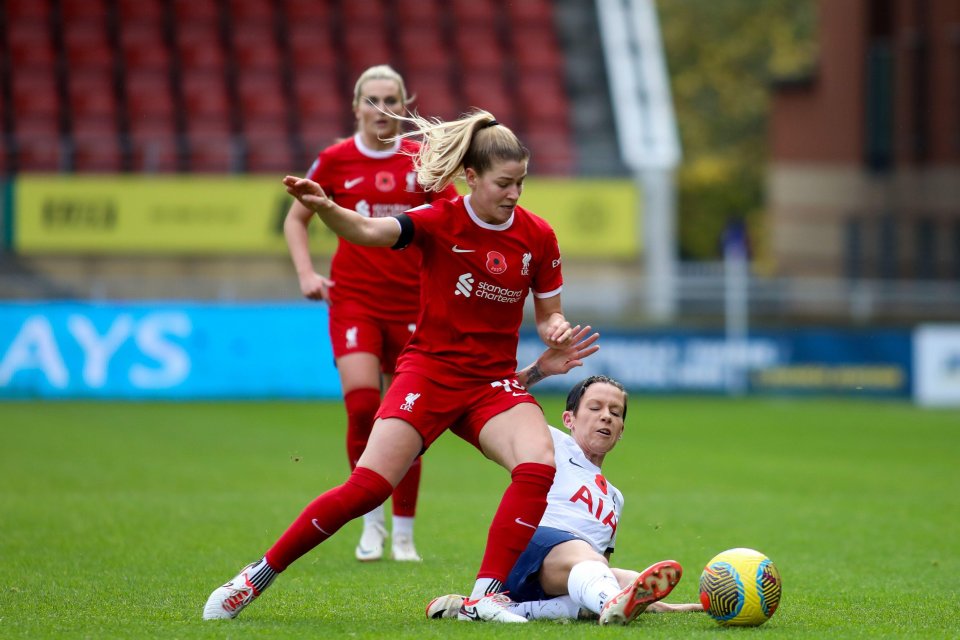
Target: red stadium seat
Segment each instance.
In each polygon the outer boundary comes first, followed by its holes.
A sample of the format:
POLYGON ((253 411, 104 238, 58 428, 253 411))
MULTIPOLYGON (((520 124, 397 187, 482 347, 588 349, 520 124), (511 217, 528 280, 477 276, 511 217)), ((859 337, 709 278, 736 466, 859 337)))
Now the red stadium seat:
POLYGON ((531 75, 523 80, 517 88, 517 95, 528 120, 533 121, 543 121, 562 122, 566 125, 569 119, 569 100, 560 79, 555 77, 531 75))
POLYGON ((227 5, 231 20, 234 26, 238 26, 242 24, 260 24, 273 28, 276 18, 276 3, 272 0, 228 0, 227 5))
POLYGON ((73 167, 75 172, 82 173, 116 173, 122 170, 122 157, 116 132, 114 130, 113 135, 103 135, 107 132, 99 132, 81 133, 74 136, 73 141, 73 167))
POLYGON ((74 26, 82 23, 93 22, 105 26, 108 13, 106 3, 102 0, 60 0, 60 16, 64 26, 74 26))
POLYGON ((298 171, 305 171, 317 157, 320 151, 340 139, 350 137, 354 132, 348 127, 344 127, 341 123, 333 120, 313 119, 311 120, 301 120, 300 138, 303 142, 305 157, 301 159, 301 165, 298 171))
POLYGON ((523 140, 531 150, 530 172, 540 175, 572 175, 576 168, 576 156, 574 147, 569 137, 561 132, 550 132, 544 133, 528 132, 523 136, 523 140))
POLYGON ((366 0, 359 2, 354 0, 340 3, 342 23, 346 29, 358 26, 374 25, 385 28, 387 27, 387 6, 384 0, 366 0))
POLYGON ((47 23, 50 17, 50 0, 4 0, 3 6, 8 26, 21 23, 28 22, 47 23))
POLYGON ((563 58, 554 32, 535 26, 515 29, 511 32, 512 55, 521 74, 547 73, 556 74, 562 74, 563 58))
POLYGON ((64 25, 64 44, 68 65, 71 71, 85 69, 107 69, 112 67, 114 62, 114 53, 108 41, 105 23, 90 21, 64 25))
POLYGON ((549 0, 523 0, 505 3, 508 17, 512 25, 531 26, 549 30, 553 29, 553 9, 549 0))
POLYGON ((454 36, 457 60, 465 75, 470 75, 474 73, 498 73, 502 74, 505 70, 505 57, 497 35, 493 30, 476 26, 471 24, 457 29, 454 36))
POLYGON ((172 134, 156 133, 148 131, 131 132, 130 140, 132 155, 132 170, 139 173, 170 173, 178 170, 178 164, 176 138, 172 134))
POLYGON ((233 173, 239 166, 239 149, 233 135, 228 133, 220 133, 206 132, 193 134, 189 140, 189 164, 191 172, 204 173, 233 173))
POLYGON ((65 166, 64 157, 65 145, 55 130, 50 132, 23 132, 16 135, 18 169, 23 172, 35 172, 52 173, 61 171, 65 166))
POLYGON ((405 72, 429 72, 441 74, 448 74, 451 68, 452 54, 444 40, 443 34, 433 27, 427 26, 416 26, 399 30, 399 48, 402 61, 401 65, 405 72))
POLYGON ((279 77, 273 74, 247 74, 239 77, 238 92, 244 132, 262 137, 274 136, 283 138, 287 136, 288 106, 279 77))
POLYGON ((106 130, 117 131, 117 104, 112 71, 90 70, 71 74, 68 80, 68 93, 72 126, 75 134, 90 131, 102 132, 106 130))
POLYGON ((223 73, 226 57, 220 37, 219 29, 214 23, 198 24, 192 23, 180 25, 177 30, 175 38, 177 51, 179 55, 181 67, 186 71, 199 71, 204 70, 223 73))
POLYGON ((321 22, 291 24, 288 33, 288 37, 294 73, 327 70, 332 71, 338 63, 338 54, 334 49, 328 26, 321 22))
POLYGON ((117 0, 118 4, 119 18, 119 22, 121 26, 137 24, 154 24, 159 28, 163 23, 165 8, 164 0, 117 0))
POLYGON ((352 95, 342 92, 333 73, 320 72, 318 73, 299 73, 294 76, 294 89, 297 108, 301 122, 318 119, 327 121, 334 120, 337 125, 347 112, 352 101, 352 95))
POLYGON ((405 76, 408 92, 417 98, 409 107, 415 110, 423 117, 438 117, 447 121, 457 118, 463 110, 448 76, 426 72, 409 72, 405 76))
POLYGON ((407 28, 415 26, 426 26, 440 32, 442 27, 444 10, 437 0, 396 0, 395 6, 396 15, 402 28, 401 32, 407 28))
POLYGON ((332 0, 285 0, 283 6, 288 28, 304 23, 327 24, 330 20, 332 0))
POLYGON ((57 134, 58 128, 58 120, 60 112, 60 98, 53 69, 38 69, 27 73, 19 73, 12 76, 13 115, 16 129, 21 131, 30 126, 37 127, 41 132, 57 134))
POLYGON ((189 25, 216 25, 220 19, 220 14, 219 3, 208 0, 172 0, 175 21, 178 26, 189 25))
POLYGON ((478 108, 491 112, 499 121, 514 130, 519 129, 516 108, 511 94, 507 92, 502 75, 494 73, 486 74, 477 73, 463 78, 463 89, 465 105, 470 110, 478 108))
POLYGON ((233 58, 241 75, 248 72, 269 71, 278 74, 281 64, 281 53, 276 39, 274 30, 269 23, 249 23, 234 26, 231 31, 233 40, 233 58))
POLYGON ((121 52, 125 69, 129 72, 148 70, 154 70, 159 71, 168 69, 170 64, 170 52, 164 39, 161 23, 135 22, 121 25, 120 30, 120 38, 121 52))
POLYGON ((247 135, 246 140, 246 171, 253 173, 267 173, 279 175, 295 173, 303 170, 298 163, 294 161, 288 141, 285 137, 253 135, 247 135))
POLYGON ((206 71, 194 71, 184 73, 181 84, 189 132, 209 132, 221 134, 230 132, 232 121, 230 103, 228 98, 225 79, 222 73, 206 71))
POLYGON ((166 73, 156 72, 141 72, 127 75, 125 85, 128 120, 132 131, 138 131, 147 128, 154 128, 173 132, 173 123, 174 107, 169 78, 166 73))
POLYGON ((51 37, 49 26, 43 23, 31 21, 16 25, 7 34, 11 66, 19 72, 24 73, 35 67, 52 68, 56 62, 56 58, 51 37))
POLYGON ((451 11, 455 22, 460 25, 468 25, 481 26, 489 29, 496 21, 499 9, 491 0, 453 0, 450 4, 451 11))

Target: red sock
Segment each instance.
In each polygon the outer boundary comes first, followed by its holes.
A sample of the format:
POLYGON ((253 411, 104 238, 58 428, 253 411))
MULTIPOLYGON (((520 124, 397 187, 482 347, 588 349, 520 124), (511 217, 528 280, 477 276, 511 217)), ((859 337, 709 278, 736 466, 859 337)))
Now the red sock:
POLYGON ((371 388, 361 388, 350 391, 343 397, 347 415, 347 427, 346 444, 350 469, 354 469, 367 444, 381 399, 379 390, 371 388))
POLYGON ((405 517, 414 517, 416 508, 422 468, 421 457, 417 457, 408 471, 394 490, 392 495, 393 501, 393 515, 405 517))
POLYGON ((268 563, 277 573, 285 570, 290 564, 327 539, 348 522, 363 515, 384 502, 393 489, 390 483, 378 473, 364 467, 357 467, 345 483, 326 492, 310 503, 271 548, 265 554, 268 563))
POLYGON ((490 578, 504 582, 519 556, 526 548, 546 508, 546 499, 556 471, 554 467, 538 463, 523 463, 516 466, 512 473, 512 482, 506 490, 490 527, 484 556, 477 578, 490 578))

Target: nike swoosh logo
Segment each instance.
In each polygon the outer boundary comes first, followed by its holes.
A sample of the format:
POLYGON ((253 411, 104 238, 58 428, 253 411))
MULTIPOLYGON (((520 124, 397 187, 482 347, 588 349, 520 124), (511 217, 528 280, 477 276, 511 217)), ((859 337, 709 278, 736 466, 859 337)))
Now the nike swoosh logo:
POLYGON ((512 396, 515 397, 526 396, 530 394, 526 392, 519 393, 515 392, 514 392, 513 391, 512 396))
POLYGON ((364 177, 360 177, 353 179, 344 181, 344 185, 345 189, 350 189, 358 184, 364 180, 364 177))
POLYGON ((319 530, 319 531, 328 536, 332 536, 333 535, 327 532, 319 525, 318 521, 314 518, 312 521, 313 526, 319 530))
POLYGON ((460 248, 456 245, 452 246, 452 251, 456 253, 462 253, 475 252, 475 250, 471 249, 464 249, 460 248))
POLYGON ((536 530, 537 527, 529 524, 523 521, 518 517, 515 520, 516 523, 530 528, 536 530))
POLYGON ((574 461, 572 457, 568 459, 570 463, 571 464, 580 468, 582 469, 585 467, 583 467, 574 461))

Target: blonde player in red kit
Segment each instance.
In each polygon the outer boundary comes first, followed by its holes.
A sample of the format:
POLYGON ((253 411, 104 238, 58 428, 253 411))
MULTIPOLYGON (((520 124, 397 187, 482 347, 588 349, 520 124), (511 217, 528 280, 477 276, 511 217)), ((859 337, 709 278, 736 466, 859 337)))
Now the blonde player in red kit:
POLYGON ((424 205, 395 217, 369 218, 335 204, 315 181, 288 176, 283 180, 287 190, 339 236, 355 244, 400 250, 413 245, 422 251, 421 304, 416 330, 398 359, 396 375, 381 404, 369 442, 347 482, 313 500, 264 555, 210 595, 204 607, 203 618, 233 618, 271 584, 276 575, 349 522, 385 501, 413 462, 448 428, 512 473, 510 481, 490 526, 484 556, 472 591, 459 610, 459 620, 522 623, 527 619, 509 611, 509 598, 501 592, 506 577, 531 538, 543 514, 555 471, 553 444, 542 410, 524 386, 531 382, 531 371, 517 373, 516 353, 525 297, 532 291, 537 332, 550 351, 570 350, 579 333, 564 317, 561 304, 561 258, 555 235, 546 221, 518 206, 530 154, 509 128, 499 124, 489 112, 477 111, 452 122, 428 121, 416 116, 406 118, 424 138, 415 163, 418 181, 425 190, 439 192, 462 174, 471 195, 424 205))
MULTIPOLYGON (((364 450, 381 400, 381 390, 391 385, 397 357, 415 328, 420 302, 419 281, 420 251, 392 251, 355 245, 341 238, 331 263, 330 279, 315 272, 308 245, 308 227, 315 213, 295 200, 285 219, 284 232, 304 297, 329 302, 329 332, 347 413, 347 453, 351 471, 364 450)), ((440 192, 425 191, 417 182, 412 159, 420 145, 410 139, 397 139, 402 121, 389 117, 386 112, 404 115, 408 101, 404 79, 389 66, 379 65, 366 69, 356 81, 352 105, 358 126, 356 134, 323 150, 305 176, 318 183, 327 195, 342 206, 370 218, 388 217, 437 199, 457 197, 457 191, 452 185, 440 192)), ((393 491, 391 558, 400 561, 420 561, 414 542, 413 526, 421 473, 419 457, 393 491)), ((364 516, 364 528, 354 554, 361 561, 380 560, 388 536, 382 504, 364 516)))

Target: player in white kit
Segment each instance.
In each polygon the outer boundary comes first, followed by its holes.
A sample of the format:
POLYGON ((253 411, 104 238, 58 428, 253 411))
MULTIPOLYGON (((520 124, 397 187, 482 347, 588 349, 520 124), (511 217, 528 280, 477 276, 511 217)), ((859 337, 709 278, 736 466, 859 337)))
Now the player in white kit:
MULTIPOLYGON (((529 619, 552 619, 597 615, 601 624, 628 624, 644 611, 702 611, 702 606, 697 603, 675 605, 662 602, 682 577, 682 566, 671 560, 658 562, 641 572, 609 567, 609 559, 615 544, 618 523, 623 505, 623 494, 605 479, 601 470, 603 459, 622 437, 627 407, 627 393, 619 382, 605 376, 591 376, 574 386, 568 396, 562 422, 570 434, 551 427, 557 472, 548 496, 548 505, 534 537, 515 565, 504 586, 513 602, 510 610, 529 619)), ((459 595, 437 597, 427 608, 428 617, 449 617, 458 609, 459 595)))

